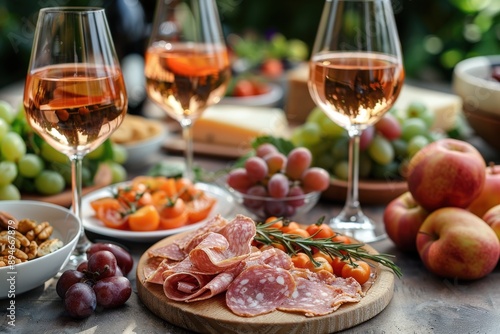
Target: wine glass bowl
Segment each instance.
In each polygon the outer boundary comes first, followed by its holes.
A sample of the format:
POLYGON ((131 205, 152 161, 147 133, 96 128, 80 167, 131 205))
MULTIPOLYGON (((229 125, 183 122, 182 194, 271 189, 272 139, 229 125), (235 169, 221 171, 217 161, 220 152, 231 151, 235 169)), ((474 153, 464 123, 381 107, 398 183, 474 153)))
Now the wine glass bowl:
POLYGON ((346 202, 340 214, 332 219, 330 223, 331 227, 337 231, 351 236, 362 242, 373 242, 385 237, 384 232, 368 217, 363 213, 358 198, 359 166, 359 147, 360 137, 364 129, 375 123, 391 108, 398 96, 403 84, 404 78, 401 49, 390 0, 326 0, 311 56, 308 86, 313 101, 335 122, 347 130, 350 138, 349 145, 349 170, 346 202))
MULTIPOLYGON (((41 9, 39 15, 36 27, 29 67, 24 90, 24 106, 28 123, 47 143, 68 156, 71 162, 72 182, 72 208, 76 216, 81 219, 82 158, 103 143, 121 123, 127 111, 127 96, 123 77, 115 51, 104 10, 100 8, 82 7, 51 7, 41 9)), ((85 251, 91 243, 86 237, 82 225, 79 241, 72 256, 69 266, 74 266, 85 258, 85 251)))
POLYGON ((180 123, 186 144, 185 155, 185 177, 192 179, 192 162, 193 158, 192 137, 192 125, 201 115, 207 107, 219 103, 225 94, 231 73, 229 59, 219 20, 216 4, 214 0, 188 0, 169 1, 159 0, 156 8, 152 32, 145 56, 145 66, 146 88, 149 98, 171 117, 180 123))

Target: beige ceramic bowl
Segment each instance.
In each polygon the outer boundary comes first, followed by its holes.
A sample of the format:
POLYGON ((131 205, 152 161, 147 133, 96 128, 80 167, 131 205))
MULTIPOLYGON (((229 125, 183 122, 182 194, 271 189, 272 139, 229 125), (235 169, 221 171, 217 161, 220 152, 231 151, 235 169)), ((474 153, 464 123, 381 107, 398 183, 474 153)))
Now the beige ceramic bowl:
POLYGON ((0 299, 8 298, 13 299, 17 295, 33 289, 43 284, 48 280, 56 275, 66 264, 77 242, 80 231, 80 222, 72 212, 64 207, 37 201, 22 201, 0 201, 0 211, 6 212, 18 220, 28 218, 36 221, 40 223, 46 221, 50 223, 54 229, 51 238, 57 238, 63 242, 64 246, 56 251, 42 257, 33 259, 26 262, 15 265, 11 268, 10 266, 0 268, 0 299))
POLYGON ((478 136, 482 137, 485 141, 498 150, 500 150, 500 141, 497 136, 500 131, 500 82, 493 79, 492 75, 494 66, 500 66, 500 55, 498 56, 487 56, 470 58, 463 61, 456 65, 453 75, 453 89, 457 95, 462 98, 464 113, 470 125, 474 130, 478 136))

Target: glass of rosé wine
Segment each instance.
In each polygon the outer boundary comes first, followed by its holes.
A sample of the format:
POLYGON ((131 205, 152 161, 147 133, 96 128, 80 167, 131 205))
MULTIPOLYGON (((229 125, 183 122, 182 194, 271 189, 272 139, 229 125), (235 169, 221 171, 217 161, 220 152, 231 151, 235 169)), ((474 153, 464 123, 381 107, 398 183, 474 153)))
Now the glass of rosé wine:
POLYGON ((171 117, 180 123, 185 144, 185 177, 193 180, 193 151, 192 128, 193 124, 202 114, 206 108, 219 102, 223 97, 230 79, 231 72, 229 60, 215 0, 158 0, 151 34, 145 55, 145 68, 146 86, 148 97, 171 117))
POLYGON ((404 81, 404 73, 400 43, 390 0, 326 0, 311 56, 308 85, 311 96, 317 105, 336 123, 346 129, 350 138, 349 149, 349 170, 346 202, 340 214, 331 220, 330 224, 337 232, 349 235, 362 242, 373 242, 385 237, 385 232, 363 213, 358 198, 359 158, 360 137, 364 130, 378 121, 392 107, 400 92, 404 81))
MULTIPOLYGON (((48 144, 68 156, 71 163, 72 199, 72 209, 77 217, 81 218, 82 160, 85 155, 103 143, 121 123, 127 111, 127 96, 123 78, 103 9, 87 7, 54 7, 41 9, 37 22, 29 67, 24 90, 24 106, 29 124, 48 144)), ((82 225, 79 242, 69 260, 68 267, 74 266, 86 258, 85 251, 90 245, 82 225)))

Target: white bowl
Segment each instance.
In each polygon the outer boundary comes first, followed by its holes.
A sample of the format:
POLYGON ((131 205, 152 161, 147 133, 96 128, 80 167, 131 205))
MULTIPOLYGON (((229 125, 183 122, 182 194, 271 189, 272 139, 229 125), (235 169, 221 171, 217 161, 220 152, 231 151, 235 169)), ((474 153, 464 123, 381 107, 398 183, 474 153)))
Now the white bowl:
POLYGON ((157 133, 153 136, 149 138, 135 143, 129 144, 123 144, 124 147, 127 153, 127 159, 124 164, 128 167, 142 166, 148 162, 148 159, 160 150, 166 138, 166 130, 162 130, 157 133))
POLYGON ((500 116, 500 83, 492 78, 493 69, 493 65, 500 66, 500 55, 496 56, 485 56, 469 58, 460 62, 455 66, 453 74, 453 89, 458 96, 462 97, 464 108, 470 112, 476 110, 483 113, 489 113, 493 115, 500 116))
POLYGON ((241 97, 235 97, 229 96, 225 97, 221 100, 219 104, 224 105, 254 106, 255 107, 276 107, 283 97, 284 93, 282 87, 277 84, 272 83, 268 83, 269 89, 268 93, 253 96, 241 97))
POLYGON ((0 211, 8 213, 18 220, 25 219, 31 219, 40 223, 47 220, 54 228, 51 238, 57 238, 63 242, 64 246, 53 253, 15 265, 12 267, 8 266, 0 268, 0 299, 10 298, 35 288, 43 284, 49 279, 53 277, 64 267, 76 245, 80 232, 81 223, 71 211, 64 207, 48 203, 36 201, 25 201, 0 201, 0 211))

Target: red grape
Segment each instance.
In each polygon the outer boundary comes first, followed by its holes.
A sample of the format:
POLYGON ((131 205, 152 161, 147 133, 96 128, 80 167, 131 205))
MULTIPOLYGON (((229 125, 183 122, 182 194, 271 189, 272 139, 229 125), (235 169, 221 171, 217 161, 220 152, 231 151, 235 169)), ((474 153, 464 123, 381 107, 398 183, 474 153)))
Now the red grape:
POLYGON ((322 191, 328 188, 330 181, 330 177, 328 173, 324 169, 316 167, 312 167, 305 171, 302 177, 302 185, 306 192, 317 191, 322 191))
MULTIPOLYGON (((303 189, 299 186, 295 186, 291 187, 289 192, 288 197, 295 197, 302 196, 305 194, 304 193, 303 189)), ((299 207, 303 205, 304 205, 305 201, 304 198, 300 198, 296 199, 290 200, 287 201, 288 205, 295 207, 299 207)))
POLYGON ((117 307, 124 304, 128 300, 132 293, 132 289, 130 281, 126 277, 114 276, 112 277, 108 277, 97 281, 93 288, 97 300, 97 304, 105 308, 112 308, 117 307))
POLYGON ((262 158, 269 154, 270 153, 275 153, 279 151, 277 149, 273 144, 269 143, 263 143, 256 148, 256 154, 257 156, 262 158))
MULTIPOLYGON (((250 187, 247 192, 247 195, 254 196, 262 197, 266 197, 268 195, 266 189, 263 185, 257 185, 250 187)), ((244 205, 248 207, 253 209, 257 209, 261 207, 263 203, 263 200, 256 199, 250 198, 245 198, 244 201, 244 205)))
POLYGON ((76 270, 82 272, 86 271, 88 267, 88 261, 83 261, 77 266, 76 270))
POLYGON ((402 126, 393 114, 387 113, 375 124, 375 129, 387 139, 390 141, 400 138, 402 134, 402 126))
POLYGON ((268 192, 271 197, 277 198, 281 198, 286 197, 289 191, 289 179, 283 174, 279 173, 272 175, 268 182, 268 192))
POLYGON ((70 269, 63 272, 59 278, 56 284, 56 291, 60 298, 64 299, 66 293, 69 288, 73 285, 77 283, 82 282, 85 280, 85 275, 84 273, 77 270, 70 269))
POLYGON ((272 175, 273 174, 280 172, 285 168, 287 160, 287 157, 283 154, 278 152, 274 152, 265 156, 264 159, 268 167, 268 173, 272 175))
POLYGON ((117 266, 117 261, 114 255, 109 251, 105 250, 101 250, 91 255, 88 261, 88 274, 93 275, 95 280, 103 279, 104 278, 113 276, 116 274, 117 266))
POLYGON ((375 128, 372 126, 370 126, 367 128, 361 133, 359 147, 360 150, 363 151, 369 146, 373 139, 375 134, 375 128))
POLYGON ((268 167, 264 159, 257 156, 255 156, 248 158, 245 162, 245 169, 249 178, 252 182, 257 182, 262 180, 267 176, 268 172, 268 167))
POLYGON ((67 291, 65 295, 64 302, 65 308, 71 317, 76 318, 85 318, 89 316, 93 313, 96 308, 97 304, 96 295, 92 287, 84 283, 79 282, 72 285, 67 291))
POLYGON ((123 248, 115 244, 109 243, 93 243, 87 251, 87 256, 89 257, 98 251, 103 250, 107 250, 113 253, 116 259, 117 264, 124 276, 128 275, 128 274, 132 269, 134 264, 134 260, 129 252, 123 248))
POLYGON ((293 149, 288 155, 286 167, 285 172, 288 177, 293 180, 297 180, 301 178, 302 174, 305 170, 309 168, 312 160, 312 155, 309 149, 303 147, 299 147, 293 149))
POLYGON ((246 171, 245 169, 240 167, 233 170, 228 173, 227 181, 226 181, 229 186, 241 192, 245 192, 249 187, 253 185, 253 183, 248 176, 246 171))

